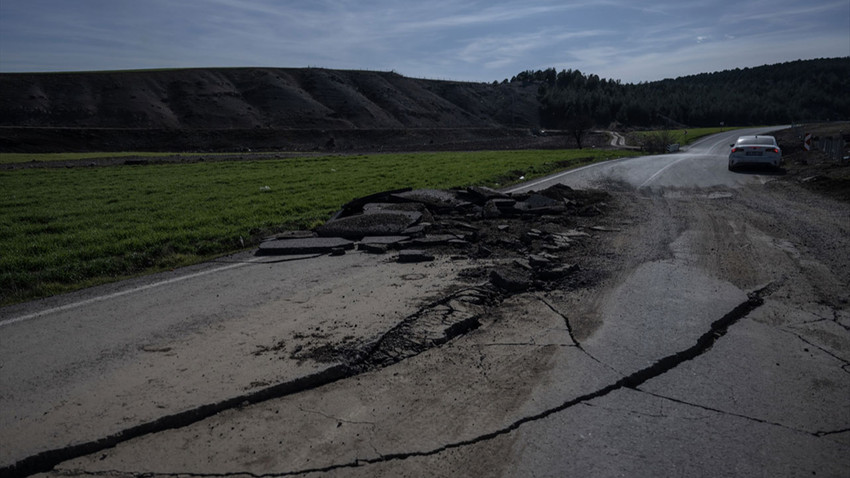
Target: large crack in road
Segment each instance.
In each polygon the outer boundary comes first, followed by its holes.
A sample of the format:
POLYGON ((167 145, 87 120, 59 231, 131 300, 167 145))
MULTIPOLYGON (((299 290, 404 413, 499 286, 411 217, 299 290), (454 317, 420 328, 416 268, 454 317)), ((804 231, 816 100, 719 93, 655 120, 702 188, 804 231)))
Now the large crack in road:
MULTIPOLYGON (((432 456, 449 450, 478 444, 512 432, 527 424, 544 419, 554 414, 562 412, 575 406, 607 395, 615 391, 626 388, 637 390, 640 385, 672 370, 682 363, 693 359, 707 352, 718 339, 723 336, 730 327, 764 303, 764 298, 772 288, 771 284, 748 294, 748 300, 739 305, 719 319, 713 322, 708 330, 698 338, 695 344, 687 349, 660 359, 650 366, 623 377, 616 382, 592 392, 567 400, 560 405, 520 419, 504 427, 470 439, 448 444, 431 450, 382 455, 377 458, 358 459, 350 463, 338 464, 327 467, 286 472, 255 475, 247 474, 259 478, 283 476, 294 476, 312 473, 330 472, 338 469, 355 467, 417 457, 432 456)), ((223 475, 202 475, 206 476, 225 476, 223 475)))
POLYGON ((47 451, 28 457, 0 470, 0 476, 20 477, 50 470, 61 462, 99 452, 135 438, 188 426, 225 411, 284 397, 320 387, 370 371, 384 368, 444 344, 477 328, 480 315, 502 299, 497 289, 485 286, 466 288, 430 303, 370 343, 358 345, 345 344, 320 346, 304 352, 301 357, 335 364, 320 372, 264 388, 259 390, 163 417, 96 440, 47 451))
MULTIPOLYGON (((63 461, 96 452, 137 436, 195 423, 225 409, 239 407, 308 390, 369 371, 388 366, 420 353, 428 348, 442 345, 474 328, 479 314, 468 315, 445 328, 445 338, 413 342, 410 337, 422 337, 421 328, 417 326, 418 319, 428 316, 429 307, 395 327, 368 348, 368 353, 348 351, 341 352, 360 357, 356 362, 334 367, 325 374, 268 388, 260 392, 199 409, 150 424, 148 428, 138 427, 113 437, 90 444, 89 450, 78 447, 55 451, 49 456, 43 454, 4 472, 13 472, 8 476, 24 476, 30 473, 49 470, 63 461)), ((706 353, 735 323, 747 316, 764 303, 764 299, 775 288, 772 283, 748 294, 748 299, 712 323, 707 331, 702 334, 691 347, 661 358, 649 366, 627 375, 608 385, 565 401, 559 405, 516 420, 503 427, 472 438, 447 444, 428 450, 381 454, 373 458, 359 458, 349 462, 320 467, 263 474, 247 472, 212 473, 190 473, 185 471, 168 473, 144 473, 145 476, 232 476, 241 475, 259 478, 303 475, 313 473, 323 473, 412 458, 432 456, 450 450, 479 444, 513 432, 525 425, 538 421, 622 389, 640 390, 640 385, 706 353)), ((473 304, 492 300, 492 294, 480 288, 462 290, 452 297, 437 301, 434 305, 440 306, 465 297, 473 304)), ((90 474, 82 470, 65 470, 73 474, 90 474)), ((581 349, 581 344, 573 338, 574 345, 581 349)), ((556 313, 563 316, 549 304, 542 301, 556 313)), ((135 474, 122 470, 120 474, 135 474)))

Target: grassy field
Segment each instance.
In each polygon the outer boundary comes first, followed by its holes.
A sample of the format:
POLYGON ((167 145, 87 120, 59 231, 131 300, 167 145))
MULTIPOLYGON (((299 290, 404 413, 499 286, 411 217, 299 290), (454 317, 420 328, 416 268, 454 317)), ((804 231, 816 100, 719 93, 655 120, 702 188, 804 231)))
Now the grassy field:
MULTIPOLYGON (((671 143, 677 143, 681 145, 687 145, 703 137, 729 130, 736 129, 733 127, 712 127, 708 128, 672 129, 664 131, 670 135, 671 143)), ((660 133, 658 131, 646 131, 642 132, 636 132, 631 134, 637 139, 644 138, 651 135, 660 133)))
POLYGON ((254 245, 263 237, 281 230, 310 228, 325 220, 344 203, 361 196, 395 188, 443 188, 472 185, 505 186, 518 181, 520 176, 531 178, 593 162, 636 153, 619 151, 570 150, 566 151, 520 151, 395 154, 359 156, 335 156, 256 161, 50 169, 27 169, 0 171, 0 304, 8 304, 59 293, 140 274, 188 265, 254 245))

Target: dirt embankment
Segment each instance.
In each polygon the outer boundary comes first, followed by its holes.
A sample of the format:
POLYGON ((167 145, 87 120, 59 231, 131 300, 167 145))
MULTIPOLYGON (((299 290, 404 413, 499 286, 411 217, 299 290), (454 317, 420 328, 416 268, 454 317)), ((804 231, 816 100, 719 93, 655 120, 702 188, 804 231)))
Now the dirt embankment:
POLYGON ((442 144, 461 145, 471 142, 518 137, 526 139, 540 125, 535 85, 476 83, 413 79, 389 72, 328 70, 324 69, 222 68, 173 70, 0 75, 0 151, 19 152, 118 150, 159 150, 163 151, 256 149, 293 150, 357 150, 438 148, 442 144))
POLYGON ((806 125, 780 131, 775 134, 783 149, 783 159, 786 173, 784 179, 796 182, 811 191, 850 203, 850 160, 846 159, 850 154, 850 123, 834 123, 832 124, 806 125), (830 154, 819 149, 820 140, 828 138, 838 144, 838 139, 843 138, 844 149, 838 155, 830 154), (811 150, 805 150, 803 146, 804 135, 808 133, 815 139, 811 150))

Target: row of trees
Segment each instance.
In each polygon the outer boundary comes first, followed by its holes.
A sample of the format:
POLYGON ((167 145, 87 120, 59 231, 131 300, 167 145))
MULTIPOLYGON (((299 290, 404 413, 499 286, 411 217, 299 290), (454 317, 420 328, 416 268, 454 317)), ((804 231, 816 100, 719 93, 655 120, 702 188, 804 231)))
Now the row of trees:
POLYGON ((759 67, 729 70, 637 84, 624 84, 617 80, 605 80, 593 74, 587 75, 577 70, 564 70, 557 72, 554 68, 523 72, 510 79, 509 83, 538 84, 541 124, 547 128, 559 128, 578 118, 588 118, 597 125, 604 126, 614 123, 637 127, 647 127, 663 125, 680 126, 715 126, 722 123, 738 125, 781 124, 806 121, 850 120, 850 57, 799 61, 759 67))

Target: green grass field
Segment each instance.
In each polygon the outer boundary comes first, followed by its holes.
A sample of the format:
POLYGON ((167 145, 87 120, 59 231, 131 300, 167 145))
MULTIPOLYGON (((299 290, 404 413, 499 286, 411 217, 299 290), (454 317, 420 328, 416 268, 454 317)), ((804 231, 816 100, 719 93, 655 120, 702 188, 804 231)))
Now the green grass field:
MULTIPOLYGON (((688 145, 701 138, 707 136, 737 128, 733 127, 709 127, 707 128, 699 128, 673 129, 665 131, 670 134, 671 143, 677 143, 681 145, 688 145)), ((642 131, 633 133, 635 138, 640 138, 659 133, 662 131, 642 131)))
POLYGON ((636 154, 622 151, 564 150, 401 154, 313 157, 276 160, 55 169, 28 169, 0 171, 0 304, 8 304, 56 294, 135 275, 188 265, 254 245, 263 237, 282 230, 310 228, 323 222, 345 202, 368 194, 398 188, 444 188, 474 185, 502 187, 518 181, 520 175, 531 178, 593 162, 636 154))

